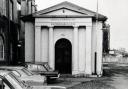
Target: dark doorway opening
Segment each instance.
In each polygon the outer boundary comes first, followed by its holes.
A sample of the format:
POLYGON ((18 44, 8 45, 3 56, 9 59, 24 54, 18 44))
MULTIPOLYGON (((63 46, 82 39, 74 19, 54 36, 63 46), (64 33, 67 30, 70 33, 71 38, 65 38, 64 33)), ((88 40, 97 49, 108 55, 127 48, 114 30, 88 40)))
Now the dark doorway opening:
POLYGON ((55 69, 59 71, 60 73, 65 74, 71 74, 72 68, 72 46, 70 41, 66 39, 62 38, 63 39, 58 40, 55 45, 55 69))

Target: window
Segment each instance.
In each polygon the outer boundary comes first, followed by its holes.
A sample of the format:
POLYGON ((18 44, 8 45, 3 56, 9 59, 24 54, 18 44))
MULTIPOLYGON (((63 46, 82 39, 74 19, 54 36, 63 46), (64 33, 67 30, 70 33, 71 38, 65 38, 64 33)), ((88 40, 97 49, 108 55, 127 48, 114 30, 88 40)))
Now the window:
POLYGON ((38 65, 38 71, 47 71, 46 68, 42 65, 38 65))
POLYGON ((10 20, 13 20, 13 4, 12 0, 10 0, 10 20))
POLYGON ((13 89, 23 89, 25 87, 22 81, 17 78, 13 73, 11 73, 5 76, 5 77, 8 82, 15 88, 13 89))
POLYGON ((15 71, 11 71, 18 77, 21 77, 21 74, 18 72, 14 70, 15 71))
POLYGON ((3 61, 4 59, 4 44, 2 36, 0 36, 0 61, 3 61))
POLYGON ((3 14, 3 15, 7 16, 7 12, 6 14, 7 9, 7 5, 5 4, 7 4, 7 0, 1 0, 3 1, 2 5, 3 3, 3 12, 2 10, 3 14))
POLYGON ((24 68, 21 70, 29 76, 32 76, 33 74, 33 73, 25 68, 24 68))
POLYGON ((11 89, 5 82, 4 84, 4 89, 11 89))
POLYGON ((21 10, 21 6, 17 1, 17 10, 21 10))

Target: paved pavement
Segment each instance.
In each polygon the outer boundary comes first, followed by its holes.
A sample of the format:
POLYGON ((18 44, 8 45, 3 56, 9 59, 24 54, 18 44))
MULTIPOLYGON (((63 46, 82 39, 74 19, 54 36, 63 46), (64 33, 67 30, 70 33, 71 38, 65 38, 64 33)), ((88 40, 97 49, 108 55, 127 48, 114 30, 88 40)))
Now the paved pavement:
POLYGON ((67 88, 68 89, 128 89, 128 64, 116 64, 112 63, 110 64, 104 64, 104 73, 103 77, 99 78, 82 78, 84 77, 79 78, 67 77, 62 77, 59 79, 55 81, 50 84, 47 85, 63 86, 67 88))

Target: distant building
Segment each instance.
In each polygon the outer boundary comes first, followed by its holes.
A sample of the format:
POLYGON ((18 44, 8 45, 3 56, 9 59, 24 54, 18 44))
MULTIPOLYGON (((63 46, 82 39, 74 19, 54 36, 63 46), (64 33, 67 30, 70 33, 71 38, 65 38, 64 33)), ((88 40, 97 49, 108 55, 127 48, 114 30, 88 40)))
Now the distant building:
POLYGON ((103 53, 105 54, 109 54, 110 48, 110 25, 108 24, 104 24, 103 27, 103 53))
POLYGON ((128 57, 128 52, 124 49, 126 48, 118 48, 120 49, 116 49, 110 50, 109 54, 111 55, 113 52, 113 55, 120 57, 118 56, 127 57, 128 57))
MULTIPOLYGON (((20 63, 24 63, 25 61, 25 23, 20 19, 20 23, 21 27, 20 28, 19 41, 19 47, 18 52, 19 50, 18 61, 20 63)), ((21 2, 20 18, 27 15, 29 15, 36 12, 37 11, 35 3, 35 0, 20 0, 21 2)))
POLYGON ((15 64, 17 63, 18 55, 18 50, 17 46, 19 38, 20 23, 19 25, 18 21, 18 8, 20 11, 20 0, 0 0, 0 65, 3 64, 7 64, 7 65, 11 64, 15 64))
MULTIPOLYGON (((98 18, 96 18, 96 12, 91 11, 76 5, 69 2, 63 2, 61 3, 56 5, 40 11, 36 12, 37 13, 27 15, 23 17, 22 18, 24 24, 25 32, 25 62, 48 62, 51 67, 56 70, 60 70, 60 73, 71 74, 81 74, 90 75, 94 74, 98 75, 102 75, 102 54, 103 48, 102 50, 103 34, 103 25, 107 19, 107 17, 100 14, 98 14, 98 18), (96 24, 97 21, 97 26, 96 24)), ((21 9, 25 11, 25 6, 21 9)))

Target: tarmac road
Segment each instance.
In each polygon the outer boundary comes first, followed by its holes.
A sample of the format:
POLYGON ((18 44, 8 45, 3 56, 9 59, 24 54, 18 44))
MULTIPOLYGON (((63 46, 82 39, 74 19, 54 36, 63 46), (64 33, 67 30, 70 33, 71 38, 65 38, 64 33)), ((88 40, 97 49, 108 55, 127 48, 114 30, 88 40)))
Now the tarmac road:
POLYGON ((99 78, 68 78, 64 77, 66 78, 61 78, 58 80, 56 81, 59 81, 53 84, 50 85, 57 85, 64 86, 68 89, 128 89, 128 64, 117 64, 113 63, 109 64, 105 63, 103 69, 104 67, 104 73, 103 77, 99 78), (59 82, 60 81, 62 82, 59 82))
POLYGON ((115 88, 113 89, 128 89, 128 64, 110 64, 109 63, 108 68, 110 68, 108 72, 109 73, 110 71, 111 74, 107 74, 111 76, 109 77, 113 80, 109 82, 112 84, 109 84, 115 88))
POLYGON ((128 89, 128 64, 117 64, 111 63, 113 64, 104 64, 104 76, 101 78, 97 78, 91 81, 85 82, 83 82, 80 84, 71 88, 68 89, 128 89))

